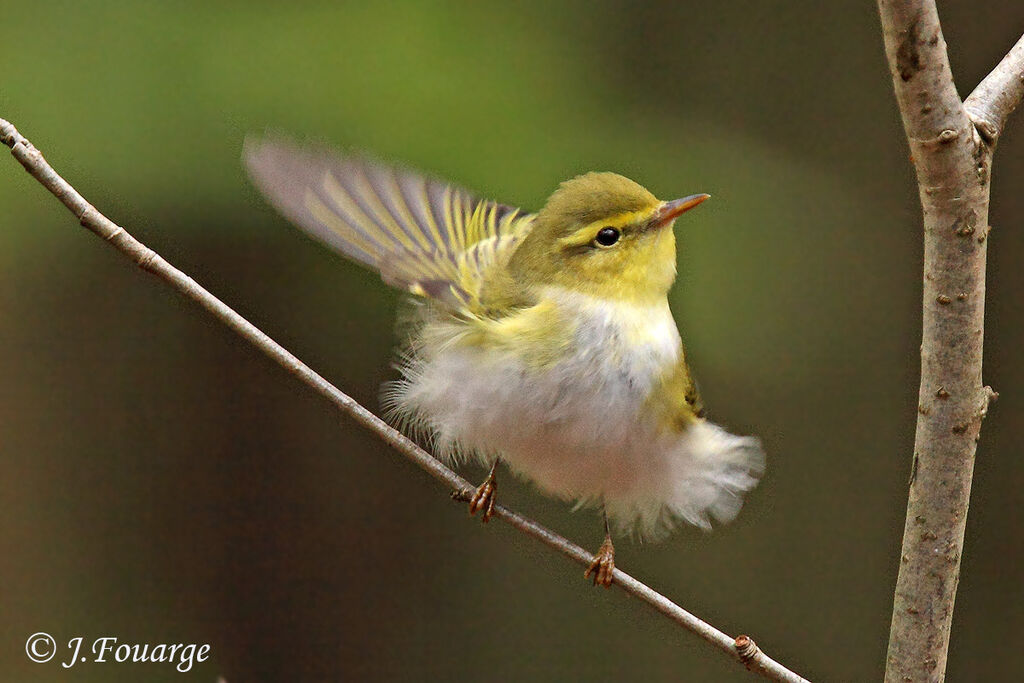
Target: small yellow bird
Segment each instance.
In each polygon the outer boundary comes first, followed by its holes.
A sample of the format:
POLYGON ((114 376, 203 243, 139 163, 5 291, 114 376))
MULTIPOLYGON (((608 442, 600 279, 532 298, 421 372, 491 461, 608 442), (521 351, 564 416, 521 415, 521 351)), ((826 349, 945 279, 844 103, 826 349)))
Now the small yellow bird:
POLYGON ((615 173, 591 172, 562 183, 539 212, 531 213, 473 196, 460 188, 377 162, 298 145, 280 137, 247 141, 244 160, 257 187, 284 216, 340 253, 379 272, 386 283, 414 294, 419 304, 398 364, 402 379, 384 386, 384 401, 393 420, 430 438, 438 456, 450 462, 472 455, 492 468, 469 505, 487 522, 497 494, 495 471, 499 460, 549 494, 604 509, 605 541, 585 576, 606 587, 612 583, 615 556, 608 519, 621 531, 657 539, 681 520, 705 529, 732 520, 763 472, 764 456, 757 438, 734 436, 706 419, 666 297, 676 277, 675 219, 709 197, 705 193, 662 202, 640 185, 615 173))

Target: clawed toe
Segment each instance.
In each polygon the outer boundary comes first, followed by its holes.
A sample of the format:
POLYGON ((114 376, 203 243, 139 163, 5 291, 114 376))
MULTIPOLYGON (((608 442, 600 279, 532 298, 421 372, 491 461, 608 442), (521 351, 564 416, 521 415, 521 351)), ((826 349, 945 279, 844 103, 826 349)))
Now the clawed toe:
POLYGON ((590 579, 592 574, 593 585, 600 585, 606 588, 610 587, 613 582, 613 574, 615 567, 614 554, 614 548, 610 536, 606 536, 605 540, 598 551, 593 560, 584 573, 584 579, 590 579))
POLYGON ((478 512, 482 512, 481 519, 483 523, 487 523, 493 514, 497 496, 497 485, 495 480, 490 476, 485 482, 478 487, 469 502, 469 511, 470 515, 474 515, 478 512))
POLYGON ((495 474, 497 463, 492 467, 487 477, 484 481, 476 490, 469 501, 469 511, 470 515, 474 515, 478 512, 482 512, 481 519, 483 523, 487 523, 493 514, 497 496, 497 483, 495 474))

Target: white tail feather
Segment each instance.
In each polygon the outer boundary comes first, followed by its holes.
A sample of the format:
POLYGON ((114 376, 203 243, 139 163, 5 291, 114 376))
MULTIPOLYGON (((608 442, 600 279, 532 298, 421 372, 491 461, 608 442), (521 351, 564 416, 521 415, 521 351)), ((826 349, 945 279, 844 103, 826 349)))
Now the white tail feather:
POLYGON ((682 521, 707 530, 711 529, 713 521, 724 524, 733 520, 742 506, 744 494, 756 486, 764 471, 765 459, 761 443, 757 438, 736 436, 712 423, 701 420, 689 427, 671 451, 669 467, 672 474, 666 478, 666 486, 655 494, 637 499, 636 495, 620 500, 605 498, 606 508, 620 530, 629 531, 648 539, 655 539, 663 536, 682 521))

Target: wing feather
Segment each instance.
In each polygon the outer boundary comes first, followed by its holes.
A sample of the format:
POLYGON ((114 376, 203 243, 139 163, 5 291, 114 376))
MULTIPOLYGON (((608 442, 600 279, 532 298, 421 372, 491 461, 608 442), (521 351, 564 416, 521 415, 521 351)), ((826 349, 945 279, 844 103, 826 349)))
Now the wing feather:
POLYGON ((246 142, 244 161, 256 186, 283 215, 312 236, 355 261, 378 271, 387 283, 417 295, 433 298, 451 307, 475 313, 480 306, 480 293, 491 269, 502 266, 532 226, 534 217, 516 208, 475 197, 463 189, 404 170, 359 157, 344 157, 324 149, 304 147, 282 138, 270 137, 246 142))

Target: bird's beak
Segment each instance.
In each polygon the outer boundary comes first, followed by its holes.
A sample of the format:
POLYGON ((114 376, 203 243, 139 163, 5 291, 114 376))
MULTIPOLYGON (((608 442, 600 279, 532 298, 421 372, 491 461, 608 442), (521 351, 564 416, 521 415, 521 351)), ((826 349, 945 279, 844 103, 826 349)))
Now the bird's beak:
POLYGON ((695 207, 703 202, 710 197, 710 194, 701 193, 670 201, 664 202, 654 213, 652 219, 652 224, 656 227, 666 226, 683 213, 695 207))

